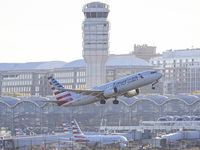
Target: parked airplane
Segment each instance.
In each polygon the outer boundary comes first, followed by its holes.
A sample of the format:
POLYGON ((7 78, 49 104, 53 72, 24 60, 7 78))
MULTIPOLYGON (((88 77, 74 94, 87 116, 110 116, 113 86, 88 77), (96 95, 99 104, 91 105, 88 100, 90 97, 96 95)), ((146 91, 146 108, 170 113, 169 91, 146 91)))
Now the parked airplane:
POLYGON ((51 103, 55 103, 59 106, 70 107, 81 106, 86 105, 100 101, 101 104, 105 104, 107 99, 113 98, 116 100, 113 100, 113 104, 118 104, 119 102, 116 97, 124 96, 129 98, 135 96, 139 94, 139 88, 143 86, 145 86, 149 84, 152 84, 152 89, 155 89, 155 85, 162 76, 162 73, 160 73, 156 71, 146 71, 144 72, 143 72, 128 76, 124 78, 110 82, 100 86, 95 87, 89 90, 80 90, 66 89, 57 81, 52 77, 49 77, 48 79, 54 94, 56 95, 56 100, 52 101, 39 101, 42 102, 51 103))
POLYGON ((15 128, 16 134, 16 136, 25 136, 25 135, 21 129, 19 128, 15 128))
POLYGON ((104 147, 113 144, 120 147, 121 148, 125 148, 128 141, 127 140, 124 136, 118 135, 84 135, 82 132, 75 119, 72 119, 71 123, 72 123, 73 138, 72 136, 71 140, 81 144, 83 144, 87 146, 92 148, 99 147, 104 147))

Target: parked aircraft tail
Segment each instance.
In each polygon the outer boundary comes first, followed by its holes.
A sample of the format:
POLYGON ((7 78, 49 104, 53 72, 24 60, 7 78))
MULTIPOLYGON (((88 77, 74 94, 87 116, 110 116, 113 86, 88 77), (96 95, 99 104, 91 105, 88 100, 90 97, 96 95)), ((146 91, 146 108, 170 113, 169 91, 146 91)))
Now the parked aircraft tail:
POLYGON ((63 127, 64 129, 64 133, 72 133, 72 129, 70 125, 66 122, 62 122, 63 127))
POLYGON ((75 119, 72 119, 71 121, 72 125, 72 129, 73 135, 84 135, 81 130, 78 124, 75 119))
POLYGON ((16 132, 16 136, 18 136, 25 135, 21 129, 20 128, 16 128, 15 130, 16 132))
POLYGON ((72 140, 76 142, 85 143, 86 141, 86 143, 91 141, 88 139, 87 138, 82 132, 78 124, 75 119, 73 119, 71 120, 72 126, 73 137, 72 140))

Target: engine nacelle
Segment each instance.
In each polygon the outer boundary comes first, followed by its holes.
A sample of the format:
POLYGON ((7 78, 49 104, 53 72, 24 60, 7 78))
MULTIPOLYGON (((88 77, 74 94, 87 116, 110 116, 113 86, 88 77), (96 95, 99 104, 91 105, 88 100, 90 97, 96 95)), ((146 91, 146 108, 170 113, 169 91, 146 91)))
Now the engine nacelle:
POLYGON ((139 89, 135 89, 130 91, 129 91, 124 94, 125 97, 130 98, 139 94, 139 89))
POLYGON ((113 88, 110 88, 105 90, 103 94, 105 98, 111 98, 109 97, 117 96, 118 92, 118 91, 117 87, 113 88))

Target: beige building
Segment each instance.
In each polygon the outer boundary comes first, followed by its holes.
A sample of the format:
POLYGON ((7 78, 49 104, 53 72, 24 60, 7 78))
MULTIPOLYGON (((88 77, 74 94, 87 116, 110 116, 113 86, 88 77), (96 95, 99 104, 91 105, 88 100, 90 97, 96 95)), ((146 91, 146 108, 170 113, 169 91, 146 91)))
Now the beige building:
POLYGON ((132 54, 136 57, 143 59, 147 61, 149 61, 151 58, 163 56, 160 54, 156 53, 156 46, 148 46, 147 44, 139 45, 134 44, 134 51, 130 52, 130 54, 132 54))

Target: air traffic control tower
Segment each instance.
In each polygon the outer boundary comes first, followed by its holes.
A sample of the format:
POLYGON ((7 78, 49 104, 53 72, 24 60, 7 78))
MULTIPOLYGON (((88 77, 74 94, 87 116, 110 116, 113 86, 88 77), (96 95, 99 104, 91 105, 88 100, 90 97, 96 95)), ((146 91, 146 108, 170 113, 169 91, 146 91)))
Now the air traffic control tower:
POLYGON ((86 81, 87 89, 103 84, 106 82, 106 66, 105 64, 108 58, 109 54, 109 22, 107 19, 109 11, 109 5, 99 2, 90 2, 92 3, 88 3, 83 6, 83 11, 85 18, 82 24, 83 36, 83 50, 82 54, 84 59, 86 63, 86 81))

